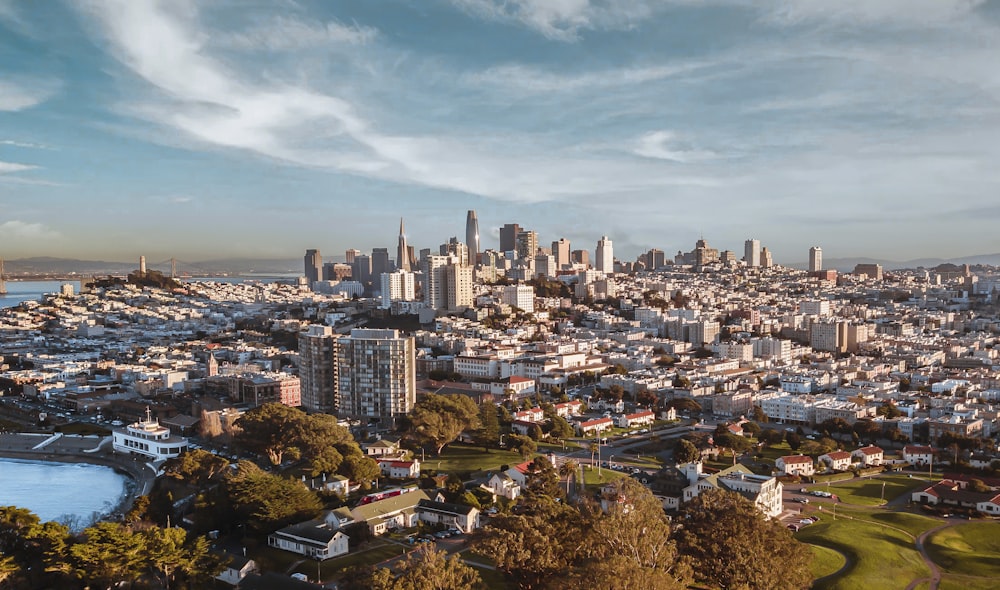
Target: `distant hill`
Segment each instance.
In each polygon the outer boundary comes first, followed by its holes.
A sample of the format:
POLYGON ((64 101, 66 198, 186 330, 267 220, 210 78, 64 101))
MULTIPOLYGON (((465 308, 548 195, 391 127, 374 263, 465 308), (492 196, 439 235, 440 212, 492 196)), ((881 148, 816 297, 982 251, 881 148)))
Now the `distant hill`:
MULTIPOLYGON (((24 259, 5 260, 5 274, 13 276, 22 275, 60 275, 77 274, 86 276, 93 275, 124 275, 139 268, 138 260, 127 262, 83 260, 51 257, 33 257, 24 259)), ((234 258, 193 262, 176 260, 176 268, 178 275, 216 275, 220 274, 239 275, 279 275, 302 272, 303 261, 299 259, 238 259, 234 258)), ((147 268, 170 275, 170 259, 161 261, 147 261, 147 268)))
MULTIPOLYGON (((851 272, 857 264, 880 264, 884 269, 889 270, 924 267, 930 269, 942 264, 949 264, 960 265, 964 264, 977 265, 989 265, 1000 266, 1000 253, 992 254, 974 255, 949 259, 931 258, 916 259, 907 261, 898 261, 870 258, 823 258, 823 267, 827 269, 835 269, 841 272, 851 272)), ((788 265, 794 268, 803 269, 808 268, 808 262, 798 262, 788 265)))

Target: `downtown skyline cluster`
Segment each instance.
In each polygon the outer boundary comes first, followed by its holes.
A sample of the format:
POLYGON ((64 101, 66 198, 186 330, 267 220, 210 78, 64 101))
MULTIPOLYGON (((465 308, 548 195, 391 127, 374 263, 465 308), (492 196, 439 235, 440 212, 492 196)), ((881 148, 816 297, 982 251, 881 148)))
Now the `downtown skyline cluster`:
MULTIPOLYGON (((144 253, 151 259, 276 258, 317 245, 325 251, 378 248, 381 234, 405 216, 412 243, 434 243, 442 219, 475 208, 483 219, 522 219, 542 235, 559 234, 578 245, 609 235, 624 258, 655 248, 686 248, 701 237, 753 235, 770 245, 777 263, 797 263, 815 242, 842 257, 951 258, 996 252, 990 222, 996 217, 998 102, 995 51, 1000 35, 996 4, 971 0, 851 0, 834 4, 770 0, 750 5, 728 0, 701 4, 670 0, 581 0, 574 2, 459 0, 265 4, 128 1, 0 3, 0 252, 8 259, 54 255, 115 260, 144 253)), ((483 225, 483 244, 497 239, 495 224, 483 225)))

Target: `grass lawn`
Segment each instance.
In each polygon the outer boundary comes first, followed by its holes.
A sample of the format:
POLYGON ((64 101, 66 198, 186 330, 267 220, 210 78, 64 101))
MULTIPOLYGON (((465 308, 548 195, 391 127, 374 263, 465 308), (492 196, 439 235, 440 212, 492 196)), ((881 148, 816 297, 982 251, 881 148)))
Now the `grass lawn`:
POLYGON ((619 479, 626 476, 625 474, 608 468, 602 468, 600 472, 596 469, 584 467, 583 472, 585 486, 600 486, 612 481, 619 479))
POLYGON ((830 484, 829 490, 837 495, 842 502, 849 504, 872 506, 880 505, 884 486, 884 501, 888 502, 918 487, 928 485, 925 481, 909 478, 904 475, 895 474, 861 479, 854 479, 844 482, 830 484))
POLYGON ((817 545, 809 545, 814 557, 811 564, 811 570, 814 578, 820 578, 835 573, 845 564, 846 560, 844 556, 835 550, 825 547, 817 545))
POLYGON ((843 576, 815 585, 821 590, 864 590, 876 587, 882 590, 905 589, 911 580, 929 576, 929 571, 916 550, 913 541, 907 534, 870 522, 840 518, 834 522, 830 514, 823 511, 820 522, 803 529, 795 535, 800 541, 833 549, 848 557, 853 562, 843 576))
MULTIPOLYGON (((344 556, 327 560, 321 563, 322 576, 324 580, 335 575, 349 567, 357 565, 373 565, 400 555, 405 552, 406 548, 395 544, 381 544, 377 541, 367 548, 354 551, 344 556)), ((305 574, 310 577, 316 577, 316 561, 307 558, 304 562, 295 567, 294 571, 305 574)))
POLYGON ((930 557, 946 572, 965 576, 1000 577, 1000 528, 995 522, 982 522, 958 525, 935 533, 927 540, 927 550, 930 557))
POLYGON ((486 588, 490 590, 506 590, 514 586, 509 585, 503 573, 496 570, 483 568, 472 566, 480 575, 486 588))
POLYGON ((473 446, 453 443, 444 449, 440 457, 428 455, 422 465, 423 469, 433 469, 446 473, 496 470, 502 465, 516 466, 524 461, 519 453, 504 450, 492 449, 484 453, 482 446, 473 446))
POLYGON ((997 580, 993 578, 975 577, 950 574, 943 574, 937 590, 995 590, 997 587, 997 580))

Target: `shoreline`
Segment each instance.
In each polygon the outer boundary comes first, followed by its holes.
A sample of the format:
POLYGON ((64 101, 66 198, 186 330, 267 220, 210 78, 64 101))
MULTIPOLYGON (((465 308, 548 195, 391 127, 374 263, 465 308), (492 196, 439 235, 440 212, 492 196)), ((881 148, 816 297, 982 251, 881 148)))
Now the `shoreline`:
POLYGON ((78 447, 81 440, 98 443, 92 447, 97 448, 104 444, 106 437, 98 439, 66 436, 41 449, 25 448, 11 443, 19 442, 38 443, 38 435, 23 433, 8 433, 0 436, 0 458, 47 463, 86 464, 111 468, 117 473, 126 477, 122 493, 117 503, 105 514, 101 514, 101 520, 113 520, 122 518, 132 506, 138 496, 148 494, 156 476, 145 462, 107 450, 90 452, 78 447), (67 448, 58 444, 68 438, 64 443, 77 443, 67 448))

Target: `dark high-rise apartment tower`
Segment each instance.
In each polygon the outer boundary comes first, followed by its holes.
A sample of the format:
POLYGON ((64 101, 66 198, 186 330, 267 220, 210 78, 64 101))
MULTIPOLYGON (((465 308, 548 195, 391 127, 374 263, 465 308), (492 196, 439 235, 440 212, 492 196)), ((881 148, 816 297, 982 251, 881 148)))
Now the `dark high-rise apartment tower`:
POLYGON ((500 251, 505 252, 514 251, 516 247, 517 234, 521 233, 522 229, 518 224, 514 223, 515 224, 506 224, 500 228, 500 251))
POLYGON ((475 210, 468 210, 466 224, 466 245, 468 249, 470 265, 476 265, 480 249, 480 241, 477 215, 475 210))
POLYGON ((321 279, 322 267, 322 258, 319 250, 315 249, 308 249, 305 254, 304 259, 304 275, 307 281, 309 288, 313 288, 315 282, 321 279))
POLYGON ((403 219, 401 218, 400 223, 397 250, 397 258, 396 262, 397 268, 406 271, 411 271, 410 256, 411 256, 409 248, 407 245, 404 229, 403 219))
POLYGON ((819 246, 815 246, 809 249, 809 263, 808 270, 811 272, 818 272, 822 270, 822 251, 819 246))
POLYGON ((352 278, 357 281, 359 281, 363 284, 371 283, 372 279, 372 263, 371 256, 362 254, 355 255, 352 267, 352 278))
POLYGON ((394 270, 392 262, 389 257, 388 248, 374 248, 371 257, 371 274, 373 283, 379 281, 382 273, 389 273, 394 270))

